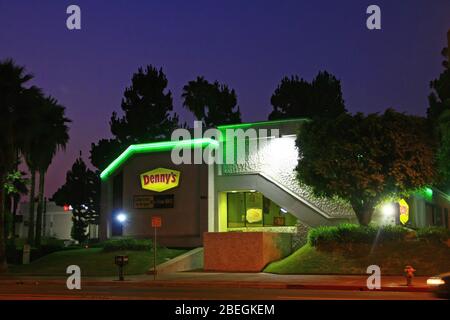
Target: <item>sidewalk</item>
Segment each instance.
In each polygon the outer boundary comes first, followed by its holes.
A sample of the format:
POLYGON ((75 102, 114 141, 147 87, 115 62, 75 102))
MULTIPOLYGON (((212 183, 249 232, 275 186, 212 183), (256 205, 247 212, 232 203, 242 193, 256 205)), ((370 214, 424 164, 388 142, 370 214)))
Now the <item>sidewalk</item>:
MULTIPOLYGON (((93 278, 89 277, 82 278, 82 286, 104 286, 165 287, 208 287, 223 288, 296 289, 325 290, 347 290, 368 291, 366 284, 368 275, 280 275, 264 273, 224 273, 202 272, 179 272, 181 273, 166 274, 157 276, 157 281, 153 280, 153 275, 125 276, 125 281, 121 282, 112 277, 93 278)), ((409 287, 405 286, 405 279, 400 276, 381 276, 381 291, 414 292, 427 292, 431 290, 426 284, 427 277, 416 277, 413 282, 413 286, 409 287)), ((33 277, 12 275, 8 276, 0 276, 0 286, 17 284, 26 285, 49 284, 65 284, 67 278, 57 277, 49 277, 37 276, 33 277)))

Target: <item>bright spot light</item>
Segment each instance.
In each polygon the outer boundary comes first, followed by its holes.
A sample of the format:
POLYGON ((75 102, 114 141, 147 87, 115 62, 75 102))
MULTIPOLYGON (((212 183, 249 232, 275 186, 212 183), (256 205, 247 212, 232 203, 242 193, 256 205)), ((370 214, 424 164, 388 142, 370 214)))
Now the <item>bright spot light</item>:
POLYGON ((127 218, 126 214, 122 213, 121 213, 119 214, 118 214, 116 218, 120 223, 124 223, 127 219, 127 218))
POLYGON ((382 206, 381 210, 383 214, 383 215, 387 216, 391 216, 395 214, 396 209, 393 203, 387 203, 382 206))
POLYGON ((437 286, 445 284, 445 281, 438 277, 434 277, 427 279, 427 285, 432 286, 437 286))
POLYGON ((282 208, 280 208, 280 211, 284 214, 286 214, 288 211, 286 209, 282 208))

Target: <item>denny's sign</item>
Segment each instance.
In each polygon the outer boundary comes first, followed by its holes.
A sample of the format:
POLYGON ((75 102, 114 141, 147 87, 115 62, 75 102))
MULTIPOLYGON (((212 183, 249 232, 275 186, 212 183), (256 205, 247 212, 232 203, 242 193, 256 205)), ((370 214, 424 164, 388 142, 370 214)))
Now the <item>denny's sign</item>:
POLYGON ((179 184, 180 176, 180 172, 175 170, 162 168, 158 168, 153 170, 146 172, 140 175, 141 185, 143 189, 160 192, 173 188, 177 187, 179 184))

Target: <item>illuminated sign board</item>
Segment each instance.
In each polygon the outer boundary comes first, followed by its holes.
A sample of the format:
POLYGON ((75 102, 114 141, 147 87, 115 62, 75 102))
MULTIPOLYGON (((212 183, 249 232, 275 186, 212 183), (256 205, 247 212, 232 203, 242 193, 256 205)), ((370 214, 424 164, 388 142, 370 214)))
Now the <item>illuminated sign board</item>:
POLYGON ((409 218, 409 206, 407 202, 403 199, 402 199, 397 203, 399 203, 400 215, 399 220, 400 218, 400 222, 404 225, 408 222, 409 218))
POLYGON ((137 195, 133 197, 133 209, 155 209, 170 208, 174 208, 174 195, 172 194, 166 195, 168 194, 162 194, 158 195, 137 195))
POLYGON ((180 172, 175 170, 163 168, 159 168, 146 172, 140 175, 141 185, 143 189, 157 192, 161 192, 167 190, 177 187, 179 184, 180 176, 180 172))

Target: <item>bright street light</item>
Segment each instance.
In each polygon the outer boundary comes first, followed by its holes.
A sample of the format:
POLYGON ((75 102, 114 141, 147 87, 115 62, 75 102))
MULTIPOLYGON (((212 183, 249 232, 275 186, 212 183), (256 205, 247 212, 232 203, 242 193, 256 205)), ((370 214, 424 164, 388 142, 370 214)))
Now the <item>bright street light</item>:
POLYGON ((123 213, 121 213, 117 215, 116 218, 118 222, 123 223, 127 220, 127 215, 123 213))
POLYGON ((381 208, 381 212, 382 210, 383 215, 388 216, 393 216, 395 214, 396 208, 393 203, 385 203, 381 208))

